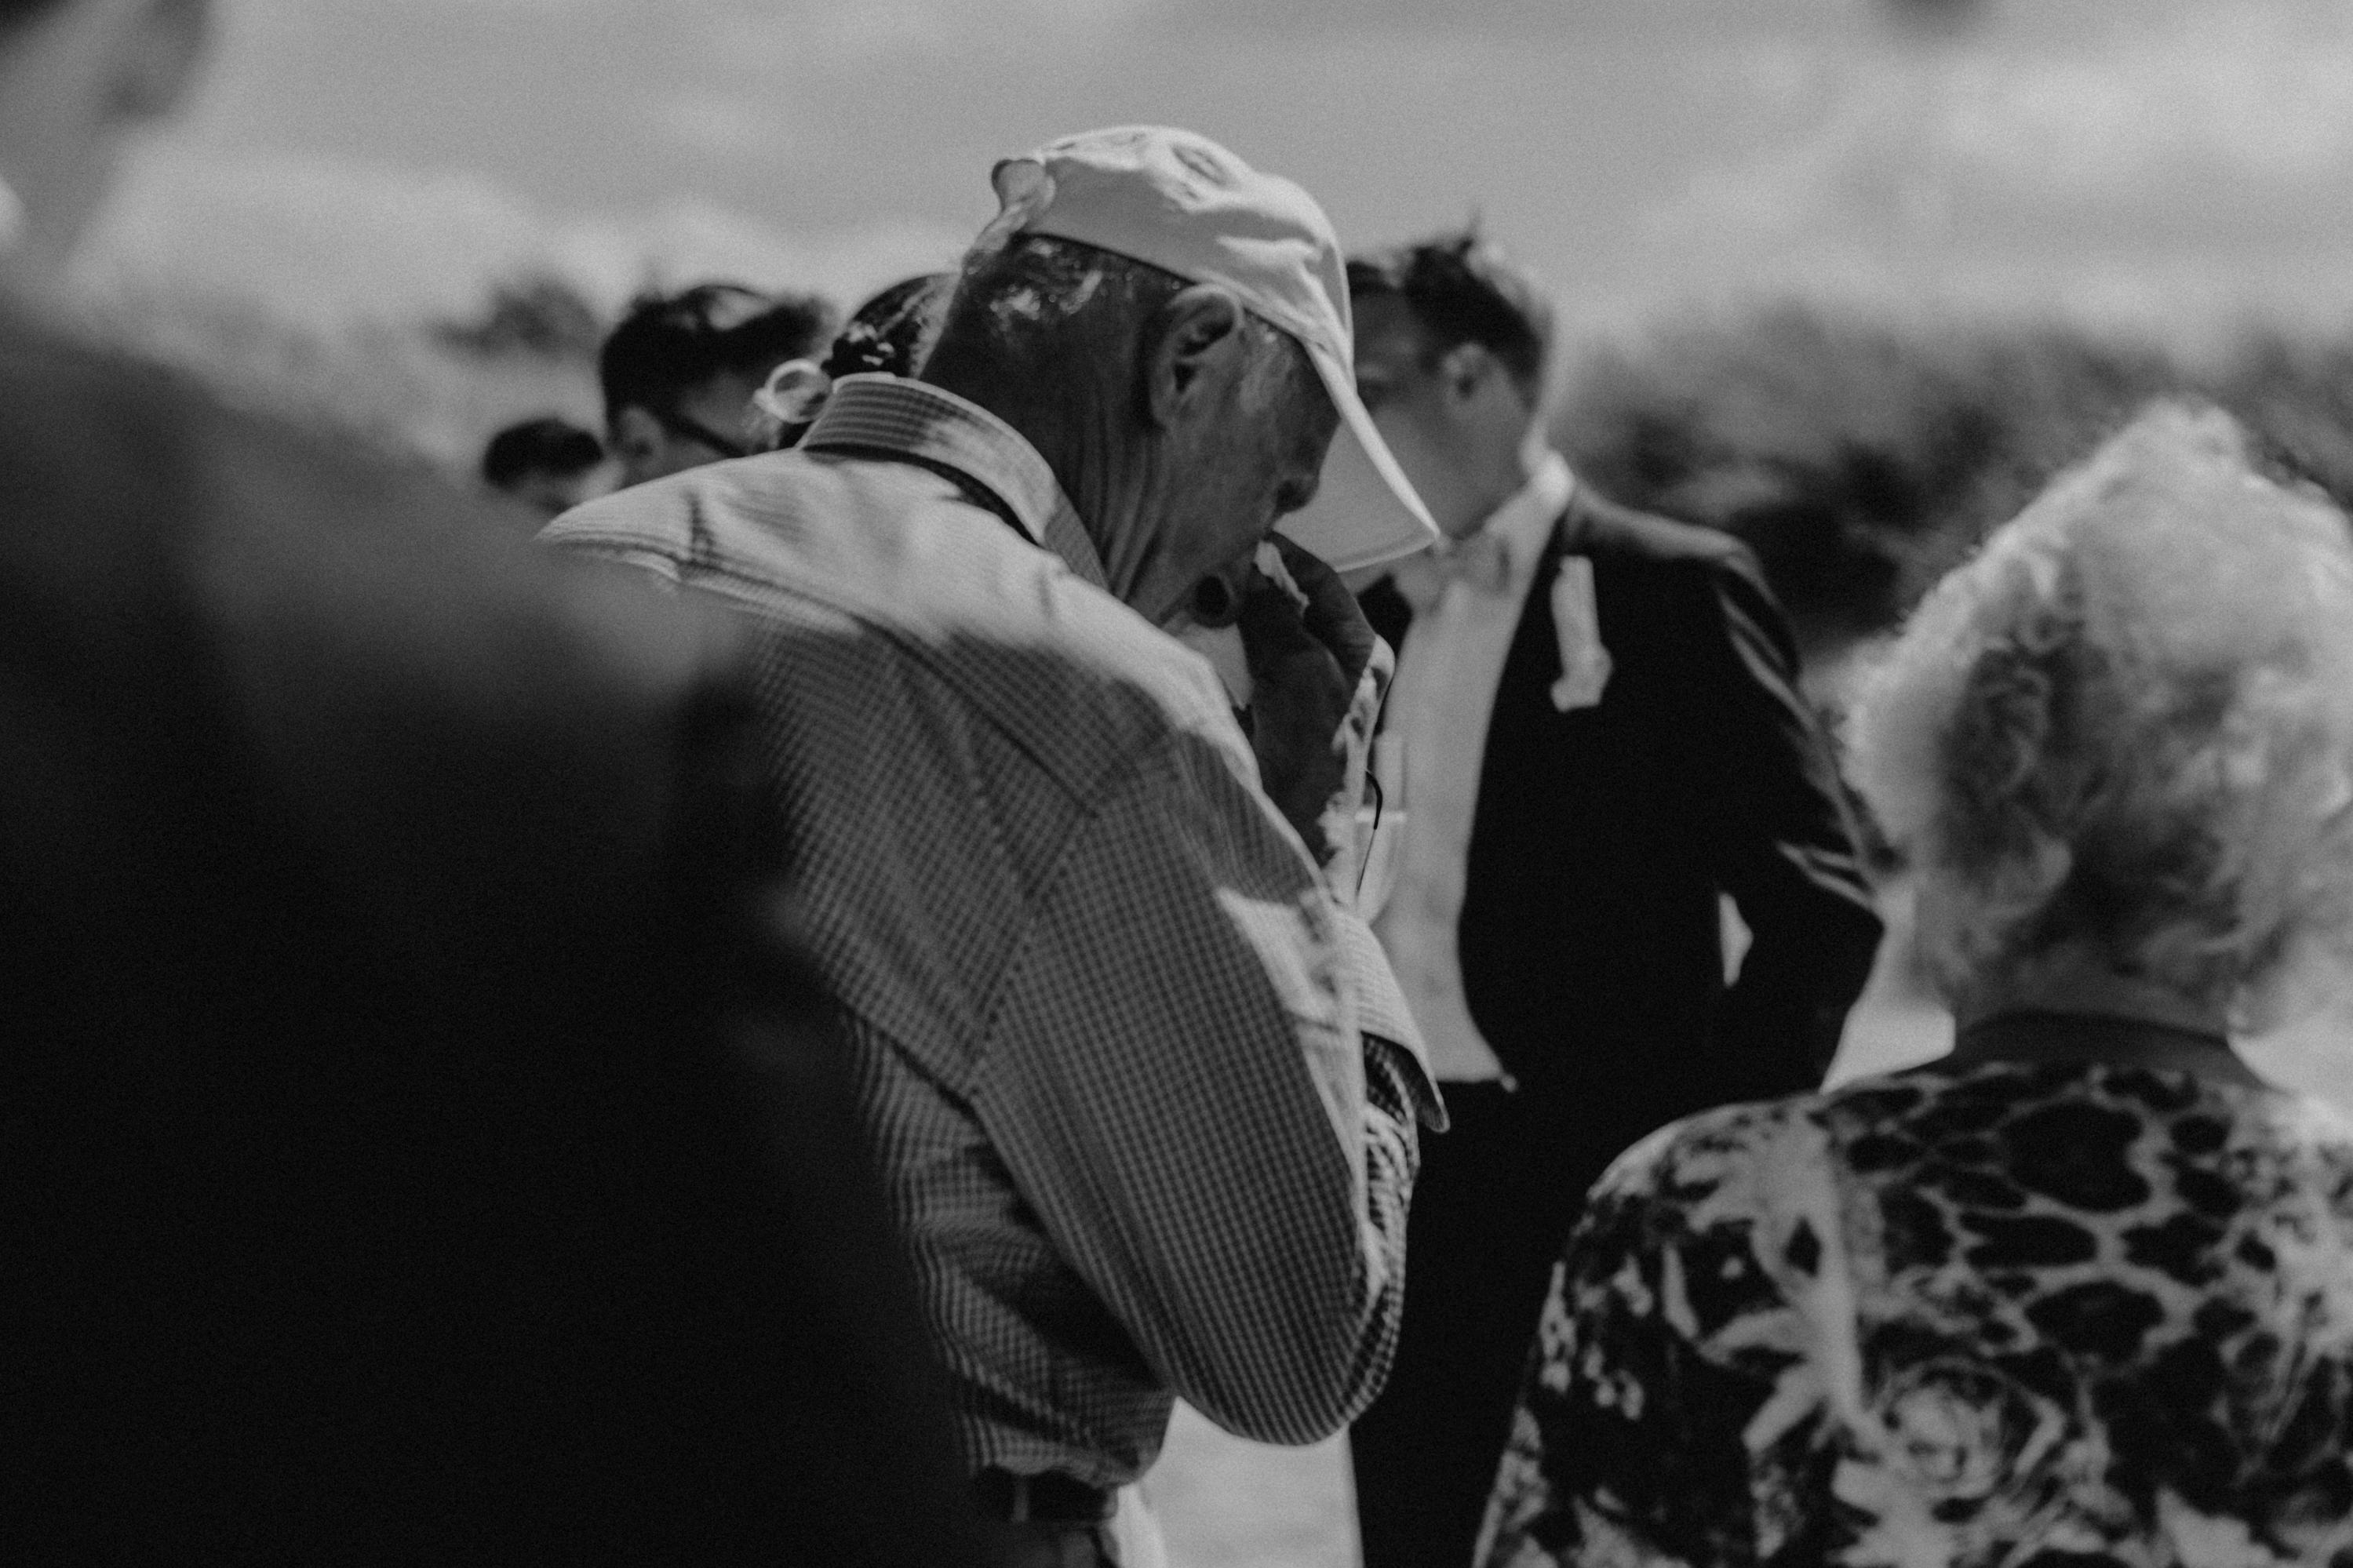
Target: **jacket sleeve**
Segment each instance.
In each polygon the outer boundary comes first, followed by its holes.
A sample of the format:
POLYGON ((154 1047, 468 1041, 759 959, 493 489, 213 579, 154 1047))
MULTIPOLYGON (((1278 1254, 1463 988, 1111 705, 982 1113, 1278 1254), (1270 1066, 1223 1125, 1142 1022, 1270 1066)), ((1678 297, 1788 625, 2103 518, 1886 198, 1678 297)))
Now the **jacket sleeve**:
POLYGON ((1341 1428, 1377 1394, 1393 1351, 1402 1306, 1405 1215, 1418 1155, 1416 1120, 1438 1113, 1409 1025, 1365 1029, 1369 986, 1393 985, 1368 931, 1333 902, 1303 848, 1230 754, 1200 736, 1178 733, 1146 755, 1097 805, 1036 908, 993 1012, 975 1104, 996 1148, 1057 1246, 1128 1332, 1159 1379, 1224 1428, 1259 1441, 1309 1443, 1341 1428))
POLYGON ((1720 1023, 1719 1038, 1728 1058, 1751 1063, 1759 1097, 1816 1087, 1835 1056, 1846 1015, 1869 977, 1882 933, 1832 742, 1798 682, 1798 657, 1784 617, 1745 548, 1711 564, 1703 638, 1712 667, 1704 722, 1693 726, 1705 822, 1719 881, 1753 936, 1720 1023))

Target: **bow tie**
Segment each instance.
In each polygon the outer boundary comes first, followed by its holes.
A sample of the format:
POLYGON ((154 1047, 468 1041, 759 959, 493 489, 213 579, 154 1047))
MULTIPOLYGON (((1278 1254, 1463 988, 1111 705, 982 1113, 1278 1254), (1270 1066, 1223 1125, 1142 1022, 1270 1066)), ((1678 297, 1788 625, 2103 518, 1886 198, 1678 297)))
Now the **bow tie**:
POLYGON ((1501 595, 1509 591, 1512 562, 1504 539, 1490 531, 1482 532, 1419 553, 1398 563, 1394 572, 1395 585, 1418 615, 1427 611, 1442 595, 1448 583, 1461 581, 1482 595, 1501 595))

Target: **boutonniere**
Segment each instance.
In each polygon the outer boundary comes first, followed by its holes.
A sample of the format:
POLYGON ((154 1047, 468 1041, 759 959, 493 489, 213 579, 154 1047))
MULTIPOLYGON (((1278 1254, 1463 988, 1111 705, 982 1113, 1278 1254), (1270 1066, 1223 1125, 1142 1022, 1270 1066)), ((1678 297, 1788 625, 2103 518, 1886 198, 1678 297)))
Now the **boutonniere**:
POLYGON ((1551 589, 1551 601, 1561 661, 1561 673, 1549 690, 1553 703, 1562 713, 1599 704, 1612 671, 1611 657, 1599 637, 1592 563, 1586 556, 1564 555, 1551 589))

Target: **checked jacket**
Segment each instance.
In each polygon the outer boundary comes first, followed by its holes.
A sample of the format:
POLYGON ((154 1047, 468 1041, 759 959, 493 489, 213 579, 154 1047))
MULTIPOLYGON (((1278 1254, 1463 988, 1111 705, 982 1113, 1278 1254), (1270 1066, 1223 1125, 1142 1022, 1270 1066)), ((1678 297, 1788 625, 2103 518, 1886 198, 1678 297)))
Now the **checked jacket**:
POLYGON ((1103 563, 1044 458, 1003 421, 946 391, 887 376, 846 377, 801 447, 681 474, 567 513, 543 538, 628 562, 738 605, 754 623, 769 785, 799 861, 797 921, 847 1022, 869 1134, 948 1376, 967 1464, 1125 1485, 1152 1464, 1177 1395, 1233 1432, 1266 1441, 1311 1442, 1345 1426, 1379 1390, 1400 1320, 1406 1207, 1418 1157, 1416 1121, 1443 1116, 1387 961, 1258 786, 1254 760, 1209 667, 1107 593, 1103 563))

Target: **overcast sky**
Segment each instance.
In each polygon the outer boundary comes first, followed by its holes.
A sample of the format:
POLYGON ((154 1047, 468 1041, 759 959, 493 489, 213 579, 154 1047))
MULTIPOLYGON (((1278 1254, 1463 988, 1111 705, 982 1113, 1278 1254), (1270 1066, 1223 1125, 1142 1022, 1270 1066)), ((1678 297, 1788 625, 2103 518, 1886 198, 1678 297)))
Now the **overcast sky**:
POLYGON ((991 160, 1092 124, 1155 120, 1193 126, 1316 193, 1351 244, 1382 243, 1478 214, 1596 322, 1775 290, 2158 321, 2270 307, 2308 318, 2353 307, 2353 11, 2339 0, 1987 0, 1966 28, 1904 27, 1888 0, 229 0, 213 71, 194 114, 145 155, 92 264, 252 289, 291 310, 408 312, 465 295, 487 274, 544 257, 607 293, 629 287, 650 258, 853 292, 946 258, 987 218, 991 160))

